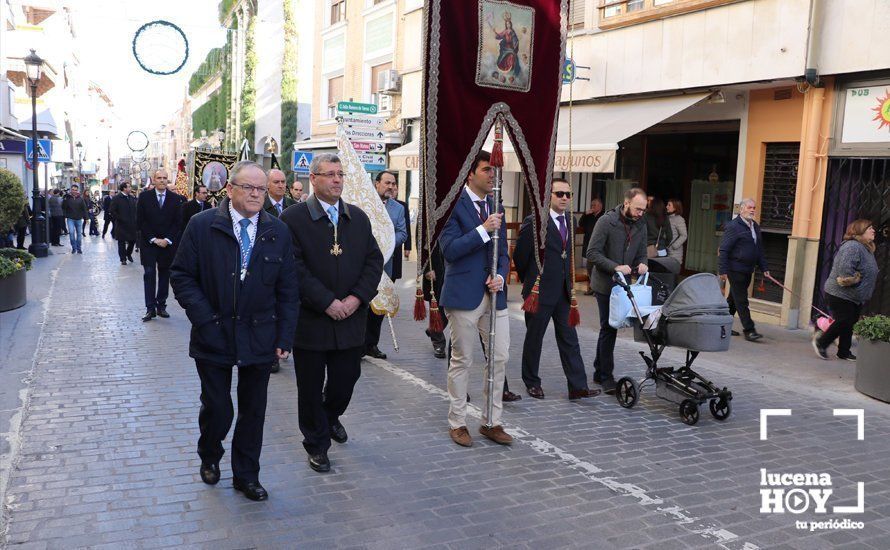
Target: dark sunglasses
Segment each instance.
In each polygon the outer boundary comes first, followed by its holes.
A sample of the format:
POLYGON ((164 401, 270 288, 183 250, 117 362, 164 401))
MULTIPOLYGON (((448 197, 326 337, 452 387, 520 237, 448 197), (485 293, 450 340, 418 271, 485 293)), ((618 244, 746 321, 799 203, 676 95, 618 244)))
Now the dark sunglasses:
POLYGON ((572 196, 572 192, 568 191, 553 191, 552 193, 558 198, 571 198, 572 196))

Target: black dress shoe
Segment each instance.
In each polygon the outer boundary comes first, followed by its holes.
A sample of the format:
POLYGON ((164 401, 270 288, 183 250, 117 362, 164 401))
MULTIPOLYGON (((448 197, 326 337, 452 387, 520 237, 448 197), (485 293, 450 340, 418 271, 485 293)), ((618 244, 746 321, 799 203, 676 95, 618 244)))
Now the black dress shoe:
POLYGON ((502 395, 502 402, 514 402, 522 399, 521 395, 519 395, 508 390, 505 390, 502 395))
POLYGON ((128 255, 127 258, 127 260, 131 263, 135 263, 131 255, 128 255))
POLYGON ((220 472, 218 464, 210 464, 202 463, 200 469, 200 475, 203 482, 210 485, 214 485, 218 483, 220 479, 220 472))
POLYGON ((328 458, 326 453, 319 453, 321 454, 311 455, 308 457, 308 461, 311 468, 315 471, 321 473, 329 472, 331 468, 330 462, 328 458))
POLYGON ((169 318, 170 316, 166 310, 165 308, 159 307, 157 310, 157 315, 162 318, 169 318))
POLYGON ((731 330, 731 335, 734 336, 740 336, 740 334, 739 332, 735 330, 731 330))
POLYGON ((271 371, 272 373, 276 373, 280 371, 280 362, 277 358, 273 364, 272 363, 271 371))
POLYGON ((249 499, 255 501, 263 501, 268 499, 268 493, 258 481, 246 481, 235 478, 233 481, 233 485, 235 489, 241 492, 249 499))
POLYGON ((761 339, 763 336, 755 331, 751 331, 749 332, 745 332, 744 334, 744 338, 748 341, 753 342, 761 339))
POLYGON ((602 390, 605 394, 609 395, 613 395, 616 391, 617 385, 614 379, 606 379, 601 384, 602 390))
POLYGON ((382 359, 386 359, 387 355, 378 349, 377 345, 367 347, 364 354, 373 358, 382 359))
POLYGON ((583 389, 579 390, 569 390, 568 395, 569 400, 575 400, 583 398, 588 398, 595 397, 601 393, 601 391, 597 389, 583 389))
POLYGON ((148 309, 146 313, 142 318, 142 322, 147 322, 155 318, 157 315, 156 311, 153 309, 148 309))
POLYGON ((444 345, 438 346, 434 346, 434 357, 437 358, 441 359, 442 358, 446 358, 446 353, 444 345))
POLYGON ((544 399, 545 395, 541 387, 531 386, 533 387, 527 387, 527 391, 528 395, 534 398, 539 399, 544 399))
POLYGON ((121 260, 121 265, 126 266, 127 264, 126 260, 121 260))
POLYGON ((331 439, 339 443, 345 443, 348 439, 348 435, 343 425, 339 421, 330 424, 329 430, 331 439))

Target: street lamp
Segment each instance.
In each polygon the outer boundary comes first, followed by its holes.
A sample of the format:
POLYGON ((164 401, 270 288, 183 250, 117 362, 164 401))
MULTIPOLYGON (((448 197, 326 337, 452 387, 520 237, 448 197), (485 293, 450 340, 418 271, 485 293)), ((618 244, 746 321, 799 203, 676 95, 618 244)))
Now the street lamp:
POLYGON ((39 164, 38 147, 36 100, 38 84, 41 78, 43 61, 32 48, 30 54, 24 60, 27 78, 30 85, 32 104, 32 169, 33 177, 32 200, 34 213, 31 230, 32 241, 29 247, 29 252, 39 258, 48 256, 48 245, 44 238, 43 231, 45 224, 45 218, 43 214, 43 209, 39 205, 39 197, 38 168, 39 164))
POLYGON ((75 148, 77 155, 77 181, 80 187, 82 194, 84 190, 82 172, 82 156, 83 146, 81 142, 77 141, 75 144, 75 148))

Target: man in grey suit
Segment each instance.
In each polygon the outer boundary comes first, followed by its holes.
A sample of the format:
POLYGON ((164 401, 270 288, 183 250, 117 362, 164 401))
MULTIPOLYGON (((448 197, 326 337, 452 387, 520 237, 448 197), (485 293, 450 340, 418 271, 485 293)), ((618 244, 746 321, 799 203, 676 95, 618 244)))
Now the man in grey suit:
MULTIPOLYGON (((393 280, 393 266, 395 261, 401 263, 401 257, 395 257, 402 244, 406 242, 408 235, 404 208, 394 197, 397 187, 395 174, 386 170, 377 174, 375 184, 378 194, 383 202, 389 216, 393 222, 395 234, 395 248, 392 256, 384 266, 385 273, 393 280)), ((365 355, 381 359, 386 359, 386 354, 380 351, 378 346, 382 324, 384 316, 375 314, 373 310, 369 310, 365 340, 365 355)))

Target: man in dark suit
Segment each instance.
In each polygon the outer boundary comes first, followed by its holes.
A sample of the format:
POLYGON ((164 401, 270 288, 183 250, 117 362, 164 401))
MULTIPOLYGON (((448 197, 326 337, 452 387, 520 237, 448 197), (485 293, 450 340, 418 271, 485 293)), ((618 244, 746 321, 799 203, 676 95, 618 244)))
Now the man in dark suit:
MULTIPOLYGON (((748 291, 755 268, 759 267, 762 273, 768 278, 769 272, 765 255, 760 227, 754 219, 756 211, 756 202, 751 198, 741 200, 739 207, 739 215, 727 224, 719 249, 718 266, 719 277, 724 282, 728 279, 730 286, 728 301, 730 313, 734 315, 737 310, 743 329, 745 339, 752 342, 761 339, 762 335, 757 332, 749 311, 748 291)), ((739 335, 735 330, 732 335, 739 335)))
MULTIPOLYGON (((545 333, 552 318, 561 362, 567 380, 569 400, 597 396, 601 391, 589 389, 577 334, 575 327, 569 325, 569 317, 573 284, 572 275, 572 263, 574 256, 570 247, 575 228, 572 216, 567 211, 572 195, 571 188, 566 180, 554 178, 552 182, 551 204, 544 244, 543 271, 539 280, 538 296, 539 310, 535 313, 525 312, 525 320, 527 331, 523 345, 522 366, 522 376, 529 395, 534 398, 543 399, 544 395, 539 374, 540 354, 545 333)), ((535 258, 534 224, 530 215, 523 221, 512 259, 523 285, 522 296, 526 299, 531 292, 539 274, 535 258)))
POLYGON ((183 203, 180 209, 180 227, 183 232, 192 217, 197 214, 212 207, 207 201, 208 192, 207 187, 203 185, 199 185, 195 191, 195 194, 193 199, 183 203))
POLYGON ((310 181, 315 192, 308 200, 284 211, 280 219, 288 225, 293 239, 298 277, 300 281, 302 301, 295 339, 294 359, 298 390, 298 416, 310 467, 317 472, 328 472, 331 466, 327 454, 332 438, 340 444, 347 440, 347 433, 339 419, 347 409, 355 384, 359 377, 369 302, 374 298, 383 270, 383 258, 372 232, 368 216, 358 207, 344 203, 340 198, 343 186, 343 170, 339 157, 326 153, 314 156, 310 168, 310 181))
POLYGON ((232 367, 238 365, 238 414, 232 442, 233 487, 253 501, 267 500, 268 494, 258 480, 269 377, 273 361, 286 358, 292 346, 299 308, 299 295, 291 238, 286 226, 261 210, 266 186, 266 174, 259 164, 244 160, 234 166, 226 189, 228 197, 216 208, 196 215, 187 226, 171 269, 174 293, 192 324, 189 354, 195 361, 201 383, 198 452, 201 459, 200 476, 205 483, 212 485, 220 480, 219 463, 224 453, 223 442, 231 426, 234 414, 231 396, 232 367), (231 272, 239 264, 241 268, 238 274, 231 272))
POLYGON ((144 289, 146 312, 142 319, 145 323, 158 316, 167 319, 166 302, 169 292, 170 266, 173 260, 180 233, 180 206, 183 198, 168 188, 168 174, 166 170, 160 169, 155 172, 153 181, 154 189, 142 192, 139 197, 137 205, 137 224, 140 234, 140 256, 144 271, 144 289))
POLYGON ((119 259, 122 265, 126 265, 128 261, 133 264, 132 254, 138 233, 136 217, 137 207, 137 201, 132 195, 132 189, 129 181, 119 184, 119 192, 112 200, 106 213, 114 218, 115 221, 112 236, 117 239, 119 259))
MULTIPOLYGON (((104 198, 103 196, 102 207, 104 221, 103 223, 102 238, 104 239, 110 226, 113 221, 113 217, 110 212, 110 207, 116 191, 112 189, 104 198)), ((112 225, 112 236, 114 236, 114 230, 112 225)))
POLYGON ((397 199, 399 190, 399 183, 396 181, 392 199, 404 207, 405 225, 407 232, 407 237, 404 245, 397 245, 393 254, 393 260, 392 273, 394 281, 402 278, 402 255, 406 261, 410 257, 410 253, 412 249, 412 234, 410 214, 409 208, 407 202, 397 199))
POLYGON ((268 182, 268 192, 264 202, 263 209, 272 216, 278 218, 285 209, 297 202, 293 199, 286 196, 286 176, 280 169, 273 169, 269 171, 268 182))
MULTIPOLYGON (((448 419, 452 441, 467 448, 473 443, 466 425, 466 402, 469 374, 474 365, 474 347, 482 334, 488 334, 491 300, 496 296, 496 334, 493 352, 494 377, 493 413, 490 419, 483 415, 480 433, 496 443, 505 445, 512 444, 512 437, 506 433, 500 423, 506 365, 510 341, 505 282, 510 269, 502 207, 497 212, 489 195, 493 188, 493 168, 489 165, 490 154, 482 150, 473 161, 463 190, 438 242, 445 260, 445 276, 440 303, 446 310, 451 336, 452 350, 448 373, 448 390, 450 401, 448 419), (496 278, 490 277, 490 264, 493 252, 492 233, 499 232, 496 278)), ((484 387, 484 395, 487 403, 488 383, 484 387)))

